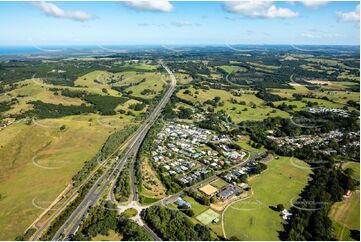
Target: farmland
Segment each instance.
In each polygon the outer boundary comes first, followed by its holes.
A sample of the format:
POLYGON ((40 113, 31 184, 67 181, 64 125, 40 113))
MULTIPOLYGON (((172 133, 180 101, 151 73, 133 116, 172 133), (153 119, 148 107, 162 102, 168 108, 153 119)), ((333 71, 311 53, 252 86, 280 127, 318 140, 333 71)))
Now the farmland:
POLYGON ((52 202, 65 188, 71 181, 72 176, 81 169, 85 161, 91 158, 98 152, 107 138, 114 129, 120 129, 131 123, 131 119, 127 118, 109 117, 104 118, 97 115, 84 115, 80 116, 72 116, 60 119, 46 119, 37 121, 29 125, 20 122, 0 131, 1 142, 0 157, 1 164, 0 177, 0 192, 2 196, 0 203, 1 208, 0 219, 2 228, 0 236, 1 239, 14 238, 25 230, 43 211, 36 207, 47 208, 52 202), (59 128, 64 125, 64 130, 59 128))
POLYGON ((178 97, 194 102, 203 103, 212 99, 217 96, 221 98, 224 103, 224 105, 216 108, 217 111, 223 110, 231 117, 233 121, 237 123, 241 121, 250 120, 262 120, 268 117, 289 117, 288 113, 264 105, 264 101, 255 96, 253 93, 245 93, 240 96, 235 96, 228 92, 223 90, 214 89, 206 90, 197 90, 193 88, 189 88, 189 94, 184 94, 186 90, 182 90, 176 94, 178 97), (235 100, 240 103, 235 103, 231 102, 231 99, 235 100))

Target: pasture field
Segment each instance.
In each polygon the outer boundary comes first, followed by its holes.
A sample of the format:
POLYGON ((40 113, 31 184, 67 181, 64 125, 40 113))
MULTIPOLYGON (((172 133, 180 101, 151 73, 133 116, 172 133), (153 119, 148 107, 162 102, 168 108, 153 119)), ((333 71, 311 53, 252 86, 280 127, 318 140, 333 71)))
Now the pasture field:
MULTIPOLYGON (((343 201, 335 203, 331 208, 329 215, 333 223, 334 230, 334 234, 338 240, 352 240, 350 236, 350 230, 354 229, 359 230, 360 228, 360 191, 358 190, 352 193, 351 197, 342 199, 343 201)), ((353 178, 360 181, 360 164, 357 162, 345 162, 342 166, 343 169, 350 168, 354 171, 353 178)))
POLYGON ((112 73, 105 71, 93 71, 91 72, 76 79, 74 83, 75 87, 84 87, 90 90, 88 91, 91 92, 97 92, 98 94, 102 94, 98 91, 102 92, 102 89, 106 89, 108 94, 115 96, 119 96, 119 93, 111 88, 112 87, 108 84, 110 77, 111 79, 114 75, 114 78, 120 78, 121 74, 122 73, 112 73))
POLYGON ((10 240, 23 233, 28 226, 40 215, 65 188, 71 181, 72 176, 83 166, 85 161, 93 157, 100 149, 110 134, 116 129, 120 129, 131 123, 132 119, 128 117, 121 119, 117 116, 104 117, 92 114, 88 115, 71 116, 60 119, 45 119, 36 121, 29 125, 20 122, 11 125, 0 131, 0 192, 1 196, 0 203, 0 227, 0 240, 10 240), (64 125, 63 129, 59 128, 64 125))
POLYGON ((270 89, 268 90, 272 93, 291 100, 294 99, 292 95, 295 94, 314 94, 318 100, 318 98, 326 97, 330 99, 332 103, 344 105, 350 100, 354 101, 359 102, 360 97, 360 93, 358 92, 342 91, 336 90, 338 91, 330 90, 309 90, 304 86, 300 84, 295 85, 291 83, 289 85, 293 85, 294 89, 270 89))
POLYGON ((318 58, 312 57, 313 58, 308 58, 304 60, 313 63, 320 64, 324 64, 329 66, 336 67, 340 66, 342 68, 353 70, 351 69, 356 69, 357 68, 350 67, 344 64, 342 61, 333 59, 322 58, 318 58))
POLYGON ((148 71, 157 69, 158 65, 151 65, 144 63, 127 63, 122 66, 127 67, 132 67, 138 69, 146 70, 148 71))
POLYGON ((289 84, 292 85, 294 89, 279 89, 275 88, 268 90, 272 93, 281 97, 289 99, 293 99, 293 94, 306 94, 310 92, 311 91, 304 86, 299 84, 296 85, 291 83, 289 84))
POLYGON ((348 229, 355 229, 359 230, 360 228, 360 191, 356 191, 352 193, 351 197, 348 198, 344 198, 343 201, 335 203, 333 205, 329 214, 329 217, 335 222, 341 226, 341 230, 337 232, 342 236, 343 230, 342 232, 343 228, 344 227, 348 229))
POLYGON ((61 95, 56 95, 51 90, 50 92, 49 87, 56 87, 52 85, 46 85, 48 84, 43 85, 43 82, 39 79, 34 79, 30 80, 26 80, 19 82, 17 88, 8 92, 8 96, 16 97, 19 103, 13 105, 11 109, 4 114, 17 114, 32 108, 32 104, 28 104, 26 102, 39 100, 47 103, 69 105, 80 105, 84 103, 81 99, 77 98, 66 97, 61 95))
POLYGON ((223 90, 215 89, 211 89, 207 90, 201 89, 197 90, 192 87, 190 88, 186 89, 190 91, 190 94, 184 94, 185 90, 180 90, 176 95, 181 98, 189 100, 195 103, 196 102, 204 103, 205 101, 210 100, 217 96, 221 98, 221 101, 224 101, 224 106, 220 106, 214 109, 218 111, 224 110, 227 114, 231 116, 232 120, 237 123, 242 121, 251 120, 262 120, 268 117, 275 117, 277 116, 286 118, 290 116, 288 113, 280 110, 269 107, 265 105, 263 100, 257 97, 252 93, 244 93, 240 96, 234 96, 229 92, 223 90), (231 103, 231 99, 237 100, 237 102, 245 102, 245 104, 231 103), (252 108, 253 104, 257 107, 252 108))
POLYGON ((319 88, 326 90, 344 90, 349 88, 358 87, 359 87, 359 84, 355 82, 346 81, 340 82, 342 81, 324 81, 314 80, 310 80, 306 82, 308 82, 312 84, 327 84, 326 86, 322 86, 319 88))
POLYGON ((155 96, 160 92, 162 91, 163 87, 166 83, 165 80, 166 80, 165 76, 164 76, 159 73, 150 73, 148 77, 145 74, 146 81, 141 83, 137 85, 126 88, 126 91, 132 91, 132 95, 143 98, 147 99, 151 99, 155 96), (149 90, 153 92, 144 94, 142 92, 146 90, 149 90))
POLYGON ((333 101, 337 103, 344 104, 348 103, 347 102, 347 101, 352 100, 358 102, 359 102, 360 98, 360 93, 358 92, 339 91, 338 91, 327 91, 323 92, 314 92, 316 96, 321 97, 326 96, 333 101))
POLYGON ((128 100, 124 103, 123 104, 119 104, 115 109, 115 111, 123 110, 126 111, 130 111, 136 116, 137 116, 146 111, 148 106, 148 105, 145 106, 143 110, 137 111, 134 110, 130 108, 130 105, 135 104, 142 103, 139 101, 134 99, 130 99, 128 100))
POLYGON ((266 151, 266 149, 262 147, 258 149, 253 147, 249 145, 249 143, 251 140, 249 136, 243 136, 237 140, 236 143, 236 144, 240 145, 243 149, 245 149, 249 151, 254 151, 261 152, 266 151))
POLYGON ((238 72, 236 71, 243 72, 247 71, 247 69, 243 67, 237 66, 227 65, 223 65, 225 66, 218 66, 222 69, 228 73, 236 72, 238 72))
POLYGON ((188 84, 193 80, 191 76, 190 75, 177 72, 176 74, 175 72, 176 81, 177 79, 177 84, 182 84, 180 85, 188 84))
POLYGON ((337 240, 342 241, 352 241, 350 230, 344 226, 341 225, 334 221, 332 221, 332 225, 334 229, 333 235, 334 235, 337 240))
POLYGON ((319 107, 336 108, 341 109, 345 106, 343 105, 338 103, 334 103, 326 100, 313 98, 303 98, 302 101, 277 101, 272 103, 276 106, 277 106, 283 103, 284 103, 287 105, 292 105, 297 106, 292 110, 296 111, 300 111, 304 109, 307 105, 307 102, 315 102, 318 104, 315 106, 319 107))
POLYGON ((346 79, 354 81, 360 81, 360 77, 358 76, 353 75, 348 73, 349 72, 343 72, 336 78, 341 79, 346 79))
POLYGON ((297 199, 298 195, 306 185, 310 171, 307 164, 297 159, 297 163, 302 164, 304 169, 299 168, 293 164, 294 160, 290 157, 279 157, 267 163, 268 167, 264 172, 259 175, 250 178, 249 183, 254 193, 248 199, 240 200, 230 204, 224 213, 224 225, 227 238, 235 236, 242 240, 279 240, 278 235, 278 231, 283 231, 282 220, 279 212, 273 210, 268 206, 275 206, 282 203, 288 210, 291 206, 291 199, 297 199))
POLYGON ((231 93, 228 91, 217 89, 212 89, 212 88, 208 90, 202 89, 196 89, 193 87, 189 87, 189 88, 178 91, 176 95, 181 98, 186 99, 194 103, 199 102, 203 103, 204 102, 208 100, 212 100, 213 98, 217 96, 221 98, 221 101, 230 101, 231 99, 232 98, 238 101, 245 101, 246 103, 253 102, 256 104, 260 104, 264 102, 263 100, 256 97, 253 93, 253 92, 242 93, 242 96, 235 96, 231 93), (185 90, 189 90, 191 94, 184 94, 185 90))
POLYGON ((222 107, 217 107, 216 109, 217 111, 224 110, 232 119, 235 123, 238 123, 242 121, 252 120, 256 121, 265 119, 269 117, 277 117, 288 118, 289 114, 288 113, 278 109, 273 108, 263 105, 258 106, 255 108, 253 108, 248 105, 243 105, 235 104, 228 102, 222 107))
POLYGON ((136 85, 142 81, 144 78, 147 82, 148 81, 152 79, 159 79, 159 73, 151 72, 140 73, 138 72, 132 71, 129 71, 125 72, 118 73, 121 74, 118 81, 113 84, 116 86, 132 85, 136 85))

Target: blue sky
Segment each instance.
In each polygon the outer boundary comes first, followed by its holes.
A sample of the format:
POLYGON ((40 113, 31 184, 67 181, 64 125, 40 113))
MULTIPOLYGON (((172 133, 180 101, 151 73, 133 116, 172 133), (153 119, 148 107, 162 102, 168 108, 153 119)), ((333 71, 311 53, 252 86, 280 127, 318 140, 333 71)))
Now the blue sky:
POLYGON ((188 44, 192 45, 205 44, 214 44, 218 45, 229 44, 346 44, 359 45, 360 28, 359 19, 359 2, 293 2, 241 2, 172 2, 161 0, 156 0, 153 5, 143 1, 130 3, 116 2, 41 2, 34 3, 26 2, 0 2, 0 45, 44 46, 49 45, 136 45, 151 44, 170 45, 188 44))

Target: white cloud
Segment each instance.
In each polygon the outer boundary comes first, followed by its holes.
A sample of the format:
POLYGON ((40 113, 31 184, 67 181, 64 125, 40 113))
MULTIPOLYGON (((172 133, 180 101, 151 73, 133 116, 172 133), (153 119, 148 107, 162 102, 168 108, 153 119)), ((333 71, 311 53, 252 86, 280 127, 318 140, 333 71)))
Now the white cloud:
POLYGON ((329 32, 330 31, 326 31, 320 30, 322 31, 312 31, 316 33, 302 33, 301 36, 306 38, 313 39, 323 39, 336 38, 341 36, 337 33, 329 32))
POLYGON ((236 1, 236 2, 232 1, 233 2, 224 2, 226 11, 233 13, 239 13, 246 16, 250 17, 259 18, 284 18, 295 17, 299 15, 298 13, 291 10, 287 8, 277 8, 272 1, 236 1))
POLYGON ((200 24, 196 24, 188 21, 176 21, 178 22, 174 22, 171 24, 177 27, 193 26, 200 26, 200 24))
POLYGON ((165 0, 156 0, 146 1, 135 0, 131 1, 128 1, 124 2, 125 5, 135 9, 142 10, 152 11, 156 11, 169 12, 173 10, 173 6, 172 5, 169 1, 165 0))
POLYGON ((355 10, 350 12, 336 12, 336 14, 341 22, 359 22, 360 20, 360 4, 358 4, 355 10))
POLYGON ((34 2, 33 4, 36 6, 45 13, 45 15, 52 17, 61 18, 65 18, 77 21, 81 21, 82 22, 96 18, 96 16, 86 13, 82 11, 66 11, 60 8, 56 5, 54 3, 42 2, 34 2))
POLYGON ((325 1, 319 0, 321 1, 315 0, 303 0, 305 1, 301 1, 301 2, 304 6, 309 7, 315 8, 323 6, 327 4, 328 2, 329 1, 325 1))
POLYGON ((315 38, 315 36, 313 34, 309 33, 302 33, 301 35, 302 37, 311 38, 315 38))

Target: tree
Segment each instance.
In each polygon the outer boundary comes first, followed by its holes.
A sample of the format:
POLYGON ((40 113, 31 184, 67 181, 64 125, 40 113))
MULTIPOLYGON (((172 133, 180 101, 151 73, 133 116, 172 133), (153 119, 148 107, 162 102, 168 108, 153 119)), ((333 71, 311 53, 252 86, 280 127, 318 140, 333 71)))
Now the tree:
POLYGON ((275 207, 277 207, 277 211, 281 212, 282 211, 285 209, 283 204, 279 204, 275 207))
POLYGON ((192 109, 181 107, 179 112, 178 113, 178 117, 182 119, 186 119, 190 118, 193 113, 192 109))

